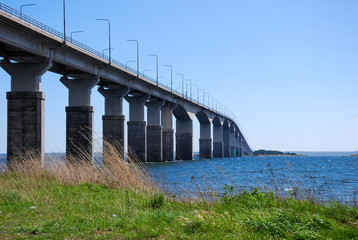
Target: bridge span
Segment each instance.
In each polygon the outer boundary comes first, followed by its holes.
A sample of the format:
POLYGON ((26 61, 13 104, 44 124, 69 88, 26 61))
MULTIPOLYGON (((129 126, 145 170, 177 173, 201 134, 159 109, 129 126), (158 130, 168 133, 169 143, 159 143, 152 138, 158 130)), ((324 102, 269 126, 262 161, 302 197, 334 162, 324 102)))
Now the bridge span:
POLYGON ((127 142, 129 148, 143 162, 182 160, 193 160, 193 118, 196 117, 200 123, 199 149, 201 158, 215 158, 250 155, 252 152, 234 118, 226 108, 202 103, 198 99, 194 99, 165 86, 133 69, 126 67, 121 63, 25 15, 0 2, 0 55, 2 59, 0 65, 11 77, 11 90, 6 94, 8 104, 7 155, 8 164, 15 160, 18 155, 30 150, 38 152, 38 156, 43 162, 44 154, 44 107, 45 93, 41 91, 41 77, 47 70, 61 75, 60 80, 68 89, 68 105, 65 109, 66 113, 66 155, 76 155, 79 147, 85 150, 92 157, 87 161, 93 161, 93 121, 94 109, 91 105, 91 91, 96 86, 105 99, 105 113, 103 117, 103 138, 123 145, 127 142), (129 119, 127 123, 123 114, 123 98, 129 103, 129 119), (172 122, 174 116, 176 120, 175 132, 172 122), (125 136, 125 125, 127 125, 127 140, 125 136), (145 106, 147 111, 147 119, 145 119, 145 106))

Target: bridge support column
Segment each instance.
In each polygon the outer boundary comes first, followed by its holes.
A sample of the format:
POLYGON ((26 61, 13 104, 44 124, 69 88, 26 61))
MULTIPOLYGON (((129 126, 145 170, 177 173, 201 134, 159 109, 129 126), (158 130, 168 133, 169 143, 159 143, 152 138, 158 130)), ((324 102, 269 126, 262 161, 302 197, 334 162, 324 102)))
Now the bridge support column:
POLYGON ((235 148, 236 156, 239 157, 240 157, 239 150, 239 135, 237 130, 235 133, 235 148))
POLYGON ((125 139, 124 135, 125 131, 125 115, 123 115, 123 97, 129 92, 129 88, 125 87, 118 89, 105 89, 101 87, 97 90, 105 97, 105 115, 102 116, 103 124, 103 164, 111 164, 108 162, 111 157, 106 155, 111 153, 110 148, 112 146, 120 149, 117 149, 121 159, 124 160, 124 149, 125 139))
POLYGON ((227 157, 231 157, 230 150, 230 130, 228 126, 224 126, 223 128, 223 132, 224 148, 224 157, 227 158, 227 157))
POLYGON ((199 152, 200 158, 205 159, 211 159, 212 157, 212 147, 211 128, 211 124, 209 123, 200 123, 200 131, 199 148, 199 152))
POLYGON ((235 130, 232 128, 230 128, 230 153, 231 157, 236 157, 235 139, 235 130))
POLYGON ((213 144, 213 157, 216 158, 222 158, 224 157, 223 152, 223 126, 221 125, 213 125, 213 141, 214 139, 213 144))
POLYGON ((24 156, 25 153, 30 153, 43 167, 44 157, 44 104, 45 94, 41 90, 41 77, 52 65, 48 63, 41 64, 39 63, 11 63, 8 61, 3 60, 0 65, 11 77, 11 92, 7 92, 8 112, 7 116, 8 120, 7 127, 7 166, 9 170, 16 169, 16 167, 24 156))
POLYGON ((193 158, 193 121, 190 119, 177 119, 176 122, 176 160, 192 160, 193 158))
POLYGON ((242 157, 243 155, 243 146, 242 141, 242 137, 240 134, 239 139, 239 156, 242 157))
POLYGON ((146 159, 146 122, 144 119, 144 104, 149 98, 149 94, 138 96, 131 96, 131 97, 127 95, 125 98, 129 104, 129 120, 127 123, 128 128, 127 132, 128 136, 128 150, 129 158, 136 159, 145 163, 146 159))
POLYGON ((166 104, 162 106, 161 111, 161 124, 163 128, 162 133, 162 160, 165 161, 173 161, 174 159, 174 130, 172 124, 172 122, 173 110, 176 105, 177 104, 169 103, 167 102, 166 104))
POLYGON ((166 102, 163 100, 158 100, 154 99, 149 102, 146 102, 147 110, 147 162, 161 162, 162 160, 162 127, 160 121, 160 114, 161 114, 160 110, 163 105, 166 102))
POLYGON ((98 78, 92 79, 68 79, 65 75, 59 80, 69 89, 69 106, 66 107, 66 161, 70 163, 82 163, 93 164, 93 126, 94 108, 91 104, 91 90, 98 82, 98 78))

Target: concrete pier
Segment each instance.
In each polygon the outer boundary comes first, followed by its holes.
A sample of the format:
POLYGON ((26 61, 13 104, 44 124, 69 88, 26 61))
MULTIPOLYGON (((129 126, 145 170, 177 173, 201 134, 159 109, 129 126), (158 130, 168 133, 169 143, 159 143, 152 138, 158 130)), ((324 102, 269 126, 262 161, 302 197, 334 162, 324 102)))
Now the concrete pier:
POLYGON ((93 120, 94 108, 91 104, 91 89, 99 82, 98 78, 90 79, 70 79, 64 76, 59 80, 69 89, 69 105, 66 109, 66 160, 70 163, 86 163, 93 164, 93 120))
POLYGON ((239 135, 238 130, 236 130, 235 135, 235 148, 236 156, 240 157, 239 150, 239 135))
POLYGON ((229 132, 230 138, 229 136, 230 148, 230 153, 231 157, 236 157, 236 153, 235 140, 235 129, 233 125, 231 125, 230 130, 230 134, 229 132))
POLYGON ((150 101, 145 103, 147 110, 147 162, 162 162, 162 128, 160 119, 161 115, 161 107, 164 105, 165 101, 160 99, 151 98, 150 101))
POLYGON ((21 160, 25 153, 30 153, 42 166, 44 159, 44 104, 45 94, 41 90, 41 77, 52 65, 49 63, 11 63, 8 61, 3 60, 0 65, 11 77, 11 92, 7 92, 8 109, 7 144, 7 166, 9 170, 16 168, 17 160, 21 160))
POLYGON ((200 123, 200 129, 199 148, 199 152, 200 158, 207 159, 211 159, 212 157, 212 145, 211 130, 211 126, 210 122, 208 123, 200 123))
POLYGON ((173 123, 173 109, 175 108, 176 104, 166 102, 165 105, 162 106, 161 111, 161 124, 163 128, 162 131, 162 160, 165 161, 173 161, 174 159, 174 131, 172 121, 173 123))
POLYGON ((190 119, 177 119, 176 122, 176 160, 192 160, 193 158, 193 121, 190 119))
POLYGON ((227 122, 224 122, 223 130, 223 134, 224 150, 224 157, 227 158, 227 157, 231 157, 230 144, 230 131, 229 126, 227 122))
POLYGON ((213 125, 213 157, 216 158, 222 158, 224 157, 223 152, 223 127, 220 122, 219 120, 217 124, 214 120, 213 125))
POLYGON ((97 90, 105 97, 105 115, 102 116, 103 124, 103 163, 109 163, 110 156, 105 155, 110 153, 111 147, 117 148, 120 158, 124 160, 125 132, 125 115, 123 115, 123 98, 129 91, 129 87, 124 87, 106 88, 101 87, 97 90))
POLYGON ((144 119, 144 104, 149 98, 148 94, 141 95, 131 94, 124 97, 129 104, 129 120, 127 123, 128 128, 127 132, 128 136, 128 157, 134 159, 144 162, 146 161, 146 122, 144 119))

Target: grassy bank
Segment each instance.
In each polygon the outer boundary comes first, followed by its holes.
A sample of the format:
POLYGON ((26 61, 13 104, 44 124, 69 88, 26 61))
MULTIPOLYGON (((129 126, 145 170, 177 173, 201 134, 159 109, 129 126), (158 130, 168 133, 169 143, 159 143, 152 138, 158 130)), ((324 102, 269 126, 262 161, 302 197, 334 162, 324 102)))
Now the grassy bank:
POLYGON ((273 239, 281 238, 290 239, 358 239, 358 209, 334 203, 323 205, 318 205, 313 202, 291 199, 281 199, 276 197, 271 193, 265 194, 257 191, 234 194, 231 187, 227 186, 225 196, 215 202, 195 201, 179 201, 174 198, 170 198, 161 193, 154 187, 149 189, 138 186, 130 188, 86 179, 72 182, 44 171, 35 174, 9 173, 0 176, 0 233, 1 239, 10 239, 14 238, 25 239, 30 238, 46 239, 90 239, 94 238, 103 239, 144 239, 148 238, 163 239, 273 239))

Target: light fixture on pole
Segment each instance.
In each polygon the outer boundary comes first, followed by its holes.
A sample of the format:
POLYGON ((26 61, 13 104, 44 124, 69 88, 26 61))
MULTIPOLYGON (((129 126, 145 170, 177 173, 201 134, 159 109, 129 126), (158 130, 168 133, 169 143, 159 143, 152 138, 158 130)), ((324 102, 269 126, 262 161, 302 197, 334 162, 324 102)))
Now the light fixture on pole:
POLYGON ((151 56, 156 57, 156 85, 158 86, 159 85, 158 74, 158 56, 155 54, 148 54, 148 56, 151 56))
POLYGON ((135 62, 134 60, 129 60, 131 61, 126 61, 126 70, 128 67, 128 63, 135 62))
MULTIPOLYGON (((105 51, 108 51, 109 49, 110 48, 105 48, 106 49, 103 49, 102 53, 104 57, 105 51)), ((114 48, 111 48, 112 51, 114 48)))
POLYGON ((192 81, 189 79, 184 79, 184 81, 189 81, 190 83, 190 99, 192 99, 192 81))
POLYGON ((193 84, 193 86, 197 87, 197 101, 199 104, 199 85, 193 84))
POLYGON ((184 75, 181 73, 176 73, 176 75, 180 75, 182 78, 182 97, 184 97, 184 75))
POLYGON ((135 42, 137 47, 137 77, 139 77, 139 44, 138 40, 126 40, 130 42, 135 42))
POLYGON ((38 5, 33 3, 31 4, 25 4, 20 6, 20 18, 22 18, 22 8, 27 6, 31 6, 38 5))
POLYGON ((162 66, 170 67, 171 71, 171 91, 172 93, 172 88, 173 84, 172 79, 173 76, 172 65, 164 65, 162 66))
POLYGON ((145 77, 145 72, 152 71, 149 69, 145 70, 143 70, 143 77, 145 77))
POLYGON ((73 34, 76 33, 81 33, 85 31, 72 31, 70 35, 71 43, 73 40, 73 34))
POLYGON ((109 51, 109 65, 111 62, 111 33, 110 20, 108 19, 95 19, 97 20, 102 21, 106 21, 108 22, 108 26, 109 32, 108 30, 109 34, 109 49, 108 47, 109 51))

